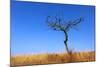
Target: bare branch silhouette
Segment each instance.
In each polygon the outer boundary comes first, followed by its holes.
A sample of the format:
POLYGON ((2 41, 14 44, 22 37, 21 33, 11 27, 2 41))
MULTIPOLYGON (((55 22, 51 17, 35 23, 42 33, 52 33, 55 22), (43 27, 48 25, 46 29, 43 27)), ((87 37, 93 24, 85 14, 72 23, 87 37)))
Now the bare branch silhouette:
POLYGON ((68 40, 68 31, 72 28, 73 28, 79 24, 79 22, 80 24, 83 19, 84 18, 80 17, 74 20, 67 21, 63 20, 65 19, 57 16, 47 16, 46 21, 46 22, 48 26, 49 27, 54 30, 57 31, 61 31, 65 34, 65 38, 64 42, 66 49, 66 50, 69 54, 69 50, 67 42, 68 40))

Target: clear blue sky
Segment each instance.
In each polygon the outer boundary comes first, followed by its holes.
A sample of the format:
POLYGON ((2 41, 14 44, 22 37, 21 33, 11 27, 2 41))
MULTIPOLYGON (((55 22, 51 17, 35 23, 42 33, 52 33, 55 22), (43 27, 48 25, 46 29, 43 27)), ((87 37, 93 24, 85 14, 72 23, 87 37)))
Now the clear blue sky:
POLYGON ((63 42, 64 40, 64 34, 62 32, 58 32, 48 28, 45 22, 47 16, 50 15, 54 15, 58 13, 60 12, 58 11, 62 11, 66 20, 70 20, 75 19, 81 16, 84 17, 84 21, 80 24, 77 27, 78 31, 73 29, 71 29, 68 33, 69 38, 68 42, 68 46, 75 51, 96 50, 95 49, 95 40, 94 42, 95 35, 94 31, 95 31, 95 12, 95 7, 93 6, 87 6, 77 5, 73 5, 49 4, 43 3, 25 2, 21 2, 13 1, 11 4, 11 53, 12 55, 23 54, 40 53, 50 53, 61 52, 65 51, 65 47, 63 42))

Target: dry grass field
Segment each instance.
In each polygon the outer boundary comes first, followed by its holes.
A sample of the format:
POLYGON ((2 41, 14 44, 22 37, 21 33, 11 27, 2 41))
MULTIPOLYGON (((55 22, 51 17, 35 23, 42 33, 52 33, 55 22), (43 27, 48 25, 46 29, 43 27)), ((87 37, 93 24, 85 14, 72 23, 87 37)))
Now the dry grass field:
POLYGON ((56 63, 54 64, 59 63, 64 63, 79 62, 86 62, 95 61, 95 52, 91 51, 93 52, 73 52, 75 53, 71 52, 69 54, 65 53, 61 53, 57 54, 53 53, 55 54, 46 54, 48 53, 44 54, 38 54, 26 55, 12 56, 11 57, 11 67, 21 66, 28 65, 33 65, 48 64, 52 64, 56 63))

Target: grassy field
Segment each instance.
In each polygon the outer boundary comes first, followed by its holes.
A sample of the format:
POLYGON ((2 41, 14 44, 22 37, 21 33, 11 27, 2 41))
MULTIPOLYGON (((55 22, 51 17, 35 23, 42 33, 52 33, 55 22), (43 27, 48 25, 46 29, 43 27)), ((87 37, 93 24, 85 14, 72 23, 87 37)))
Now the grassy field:
POLYGON ((57 53, 50 54, 44 53, 46 54, 38 54, 26 55, 12 56, 11 57, 11 67, 19 66, 30 65, 36 65, 45 64, 49 64, 64 63, 79 62, 86 62, 95 61, 95 52, 91 51, 93 52, 70 52, 69 54, 67 53, 61 53, 57 54, 59 53, 55 54, 57 53))

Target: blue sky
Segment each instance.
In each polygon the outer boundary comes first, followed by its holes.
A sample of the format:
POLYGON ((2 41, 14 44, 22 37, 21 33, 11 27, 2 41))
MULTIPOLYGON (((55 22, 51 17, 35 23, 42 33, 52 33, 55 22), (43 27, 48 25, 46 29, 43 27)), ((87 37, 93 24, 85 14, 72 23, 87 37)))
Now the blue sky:
POLYGON ((11 4, 11 53, 12 55, 23 54, 43 53, 52 53, 65 52, 65 47, 63 42, 64 40, 64 33, 52 30, 53 29, 48 28, 45 22, 47 16, 50 15, 52 16, 53 15, 57 14, 63 11, 64 17, 66 20, 70 20, 75 19, 81 16, 84 17, 84 21, 80 24, 77 27, 78 31, 73 29, 71 29, 68 33, 69 38, 68 40, 68 44, 69 48, 74 50, 75 51, 96 50, 95 49, 95 42, 94 40, 95 36, 94 30, 95 32, 95 14, 95 10, 94 6, 88 6, 76 5, 54 4, 43 3, 29 2, 21 2, 13 1, 11 4))

